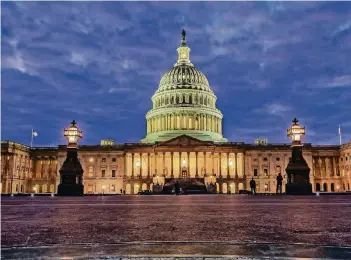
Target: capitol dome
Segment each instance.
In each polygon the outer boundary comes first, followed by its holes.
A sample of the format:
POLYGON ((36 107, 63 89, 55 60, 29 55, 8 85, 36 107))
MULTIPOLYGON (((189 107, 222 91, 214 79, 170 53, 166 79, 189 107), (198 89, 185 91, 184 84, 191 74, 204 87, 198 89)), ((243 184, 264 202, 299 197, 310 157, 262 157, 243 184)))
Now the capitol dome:
POLYGON ((181 43, 177 50, 178 52, 178 60, 170 70, 164 74, 160 81, 159 86, 157 90, 152 97, 153 108, 146 114, 147 126, 147 136, 141 141, 144 143, 152 143, 165 141, 181 135, 188 135, 203 141, 225 142, 227 141, 222 135, 222 123, 223 115, 216 107, 216 97, 211 89, 208 81, 205 75, 190 62, 190 50, 185 40, 185 31, 183 30, 181 36, 181 43))

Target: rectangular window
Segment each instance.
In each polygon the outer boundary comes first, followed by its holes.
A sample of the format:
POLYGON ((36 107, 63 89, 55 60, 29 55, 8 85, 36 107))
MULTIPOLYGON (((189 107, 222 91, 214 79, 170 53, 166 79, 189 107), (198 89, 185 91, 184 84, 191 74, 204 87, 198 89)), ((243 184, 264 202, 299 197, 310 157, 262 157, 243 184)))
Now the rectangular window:
POLYGON ((256 169, 254 169, 254 176, 258 176, 258 170, 256 169))
POLYGON ((106 162, 106 158, 102 158, 101 162, 102 160, 102 162, 106 162))
POLYGON ((116 158, 112 158, 112 162, 116 162, 116 158))
POLYGON ((112 177, 116 177, 116 170, 112 170, 112 177))
POLYGON ((268 176, 268 169, 264 169, 264 176, 268 176))
POLYGON ((105 170, 102 170, 102 177, 105 177, 105 170))

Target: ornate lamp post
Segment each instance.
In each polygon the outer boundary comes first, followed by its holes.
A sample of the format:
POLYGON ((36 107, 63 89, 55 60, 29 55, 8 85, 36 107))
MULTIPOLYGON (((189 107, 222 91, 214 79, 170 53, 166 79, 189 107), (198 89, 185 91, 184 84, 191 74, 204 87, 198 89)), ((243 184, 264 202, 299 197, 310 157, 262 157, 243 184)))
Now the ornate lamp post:
POLYGON ((300 126, 297 119, 293 118, 293 123, 289 129, 287 129, 287 135, 292 141, 292 155, 287 166, 286 170, 288 177, 288 182, 286 185, 286 194, 299 195, 308 195, 312 194, 312 186, 309 179, 310 168, 309 168, 307 163, 303 157, 302 151, 303 145, 301 142, 302 138, 305 134, 305 128, 300 126))
POLYGON ((76 126, 76 122, 77 121, 73 120, 70 126, 64 129, 64 135, 68 142, 67 149, 67 156, 59 172, 61 177, 60 182, 58 186, 58 196, 82 196, 84 191, 84 187, 82 183, 83 170, 78 157, 78 148, 77 146, 78 142, 82 137, 82 131, 76 126))

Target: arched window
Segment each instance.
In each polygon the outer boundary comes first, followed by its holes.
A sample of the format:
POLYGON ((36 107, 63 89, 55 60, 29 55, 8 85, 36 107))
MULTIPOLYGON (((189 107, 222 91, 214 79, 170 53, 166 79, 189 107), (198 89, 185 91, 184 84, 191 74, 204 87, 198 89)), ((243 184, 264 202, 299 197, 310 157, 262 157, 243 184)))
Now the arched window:
POLYGON ((189 99, 189 104, 192 104, 193 103, 193 99, 192 94, 190 94, 189 99))
POLYGON ((316 191, 319 192, 320 190, 320 184, 318 183, 316 183, 316 191))
POLYGON ((334 192, 335 190, 334 183, 331 183, 331 192, 334 192))
POLYGON ((323 191, 326 192, 328 191, 327 184, 325 182, 323 185, 323 191))

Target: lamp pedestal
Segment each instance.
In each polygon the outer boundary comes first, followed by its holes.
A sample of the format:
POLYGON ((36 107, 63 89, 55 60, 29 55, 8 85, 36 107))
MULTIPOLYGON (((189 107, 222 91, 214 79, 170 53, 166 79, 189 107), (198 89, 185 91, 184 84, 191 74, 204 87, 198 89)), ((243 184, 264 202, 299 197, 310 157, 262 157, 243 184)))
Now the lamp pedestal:
POLYGON ((78 157, 77 148, 67 148, 67 156, 60 170, 59 169, 60 175, 60 183, 58 186, 58 196, 83 196, 84 192, 84 187, 82 183, 83 170, 78 157))
POLYGON ((288 178, 288 182, 286 185, 286 195, 312 195, 312 186, 309 179, 310 168, 309 168, 307 163, 303 157, 302 150, 303 145, 292 145, 292 156, 287 166, 286 171, 288 178))

